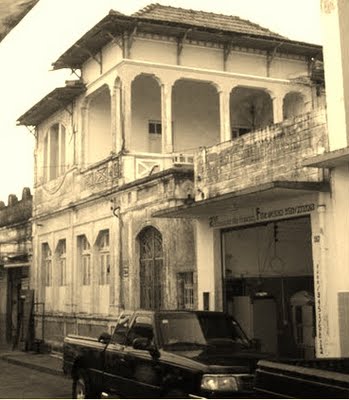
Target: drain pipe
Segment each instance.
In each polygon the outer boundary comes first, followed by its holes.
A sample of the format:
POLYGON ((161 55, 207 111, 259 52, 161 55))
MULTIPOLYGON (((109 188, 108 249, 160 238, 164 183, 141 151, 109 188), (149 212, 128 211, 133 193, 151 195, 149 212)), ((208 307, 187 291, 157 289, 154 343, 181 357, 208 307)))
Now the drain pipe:
POLYGON ((119 299, 118 310, 119 312, 125 308, 124 305, 124 300, 123 285, 122 281, 123 277, 123 263, 122 258, 123 254, 122 249, 122 228, 123 224, 122 219, 120 206, 115 206, 115 203, 112 199, 113 204, 112 209, 113 214, 118 220, 118 236, 119 258, 119 292, 119 299))

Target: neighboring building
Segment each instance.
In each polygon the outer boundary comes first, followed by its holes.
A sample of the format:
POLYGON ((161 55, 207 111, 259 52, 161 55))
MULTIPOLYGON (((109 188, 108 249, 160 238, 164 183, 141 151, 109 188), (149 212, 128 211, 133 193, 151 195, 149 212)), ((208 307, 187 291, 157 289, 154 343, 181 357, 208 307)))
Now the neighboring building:
POLYGON ((235 313, 251 335, 262 339, 262 349, 283 353, 313 352, 314 261, 318 256, 312 245, 312 230, 319 230, 318 196, 329 189, 326 175, 317 169, 302 167, 302 159, 323 152, 326 146, 325 111, 317 109, 324 105, 323 84, 313 72, 323 53, 320 46, 292 41, 257 25, 239 18, 153 4, 131 16, 112 11, 59 58, 54 64, 54 69, 67 68, 81 72, 81 78, 53 91, 19 118, 19 123, 36 127, 36 159, 33 213, 33 272, 31 280, 36 302, 45 304, 44 311, 36 314, 37 330, 44 320, 45 341, 58 345, 67 333, 94 334, 115 324, 115 317, 122 308, 190 308, 225 309, 235 313))
POLYGON ((22 340, 26 341, 28 325, 28 323, 25 328, 24 311, 24 303, 26 298, 30 299, 29 288, 30 260, 31 260, 31 227, 32 197, 29 188, 24 188, 21 201, 14 195, 9 195, 7 207, 3 202, 0 202, 0 344, 10 344, 14 346, 18 345, 22 340))

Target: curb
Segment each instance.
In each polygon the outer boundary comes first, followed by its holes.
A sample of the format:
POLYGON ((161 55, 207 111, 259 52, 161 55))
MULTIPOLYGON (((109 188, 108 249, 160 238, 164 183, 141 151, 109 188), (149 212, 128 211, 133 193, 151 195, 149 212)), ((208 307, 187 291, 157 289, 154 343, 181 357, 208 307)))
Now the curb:
POLYGON ((42 365, 35 364, 25 360, 21 360, 17 358, 13 358, 13 356, 9 355, 0 355, 0 359, 4 360, 11 364, 18 365, 35 370, 53 375, 64 377, 65 377, 62 370, 59 370, 42 365))

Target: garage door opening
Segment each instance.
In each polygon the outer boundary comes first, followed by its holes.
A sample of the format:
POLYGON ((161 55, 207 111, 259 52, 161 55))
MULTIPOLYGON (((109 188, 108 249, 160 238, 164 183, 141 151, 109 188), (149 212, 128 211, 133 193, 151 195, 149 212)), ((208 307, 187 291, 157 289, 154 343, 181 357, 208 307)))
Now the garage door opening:
POLYGON ((226 229, 222 231, 223 279, 224 305, 225 310, 234 315, 250 337, 258 340, 261 344, 261 350, 275 354, 282 357, 301 357, 310 358, 314 357, 315 322, 313 269, 310 216, 269 222, 252 226, 226 229))

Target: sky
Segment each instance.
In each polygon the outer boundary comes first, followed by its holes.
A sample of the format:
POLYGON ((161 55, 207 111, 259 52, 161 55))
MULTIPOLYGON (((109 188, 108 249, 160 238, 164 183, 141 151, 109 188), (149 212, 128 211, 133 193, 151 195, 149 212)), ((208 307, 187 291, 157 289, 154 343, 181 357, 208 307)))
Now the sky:
MULTIPOLYGON (((41 0, 0 44, 0 200, 7 204, 8 194, 15 194, 21 199, 23 186, 33 188, 34 158, 34 136, 27 128, 15 126, 17 119, 53 89, 64 85, 65 80, 73 78, 68 70, 52 71, 51 64, 83 35, 105 16, 111 8, 128 15, 150 4, 152 0, 129 0, 125 1, 111 0, 41 0)), ((237 16, 259 24, 290 39, 317 44, 322 44, 320 12, 320 0, 173 0, 169 1, 155 0, 157 3, 179 7, 237 16)))

